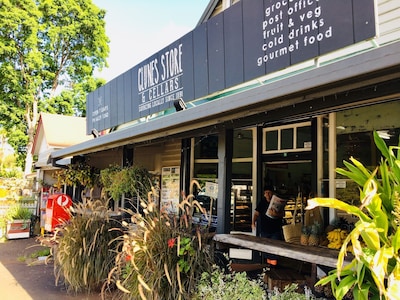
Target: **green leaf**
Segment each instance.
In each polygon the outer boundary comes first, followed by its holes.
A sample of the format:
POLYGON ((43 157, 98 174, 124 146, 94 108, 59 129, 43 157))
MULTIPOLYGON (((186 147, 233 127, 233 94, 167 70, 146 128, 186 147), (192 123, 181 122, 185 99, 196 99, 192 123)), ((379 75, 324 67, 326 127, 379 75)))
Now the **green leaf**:
POLYGON ((358 217, 362 220, 366 222, 370 222, 370 218, 361 210, 357 207, 346 203, 337 199, 331 198, 314 198, 308 200, 308 205, 305 209, 309 210, 319 206, 333 208, 341 210, 358 217))
POLYGON ((388 299, 396 299, 400 294, 400 265, 396 265, 396 267, 390 275, 389 274, 388 281, 388 299))
POLYGON ((325 285, 331 282, 336 280, 337 277, 335 273, 333 273, 331 274, 321 278, 315 285, 325 285))
POLYGON ((363 230, 359 230, 362 238, 370 250, 376 250, 380 249, 380 238, 378 230, 375 228, 375 224, 374 223, 370 223, 366 224, 367 223, 362 223, 362 226, 363 230))
POLYGON ((357 260, 360 260, 364 254, 361 244, 359 240, 360 233, 357 227, 348 235, 350 236, 354 254, 357 260))
POLYGON ((343 263, 344 265, 344 259, 347 253, 347 248, 348 244, 351 240, 351 233, 347 235, 347 236, 343 242, 343 243, 339 252, 337 262, 337 269, 338 275, 341 274, 343 263))
MULTIPOLYGON (((365 205, 373 219, 376 225, 376 227, 382 229, 382 237, 385 241, 386 239, 389 224, 387 215, 382 209, 382 203, 381 199, 377 193, 377 185, 375 181, 372 177, 367 180, 364 186, 363 193, 365 196, 363 200, 361 201, 363 206, 365 205)), ((376 173, 376 169, 372 175, 372 176, 376 173)))
POLYGON ((341 300, 350 290, 357 281, 357 278, 352 275, 349 275, 345 277, 340 281, 334 294, 336 299, 341 300))
POLYGON ((373 134, 374 138, 374 142, 377 147, 385 158, 389 159, 391 156, 388 148, 386 144, 382 138, 381 138, 377 132, 378 131, 374 131, 373 134))
POLYGON ((397 230, 393 236, 392 239, 392 245, 395 253, 398 253, 400 248, 400 230, 397 230))
POLYGON ((373 263, 370 267, 371 269, 372 275, 378 287, 381 291, 385 290, 385 279, 387 274, 387 270, 388 260, 389 258, 393 257, 393 249, 394 248, 391 247, 387 248, 382 248, 377 251, 374 256, 373 263))
POLYGON ((348 276, 353 276, 354 274, 354 270, 357 263, 357 260, 353 259, 350 263, 344 266, 338 264, 338 268, 336 270, 332 270, 331 273, 336 275, 335 281, 338 279, 348 276))
POLYGON ((345 161, 344 160, 344 164, 349 170, 349 171, 342 168, 337 168, 336 171, 337 173, 342 175, 356 182, 358 185, 363 186, 363 185, 367 178, 355 167, 351 164, 345 161))
POLYGON ((365 264, 359 261, 357 263, 356 273, 357 271, 357 279, 358 283, 360 283, 364 282, 364 280, 366 268, 365 264))
POLYGON ((369 300, 369 296, 370 284, 362 284, 360 288, 358 285, 356 285, 354 286, 353 295, 355 300, 369 300))
POLYGON ((369 178, 371 176, 371 172, 367 169, 366 169, 362 163, 355 159, 356 158, 351 157, 350 159, 351 161, 354 165, 361 173, 359 175, 361 178, 363 174, 365 178, 369 178))
POLYGON ((378 191, 382 200, 383 205, 387 211, 392 211, 395 204, 390 200, 392 194, 392 190, 389 169, 386 163, 382 162, 379 168, 379 170, 381 178, 381 184, 379 187, 378 191))

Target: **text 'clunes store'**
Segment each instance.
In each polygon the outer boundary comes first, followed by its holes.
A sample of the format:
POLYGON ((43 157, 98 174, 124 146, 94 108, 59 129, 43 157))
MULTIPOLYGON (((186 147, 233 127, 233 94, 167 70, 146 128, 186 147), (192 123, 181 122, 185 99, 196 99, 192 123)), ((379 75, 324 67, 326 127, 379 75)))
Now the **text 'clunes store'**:
MULTIPOLYGON (((353 156, 371 168, 379 163, 379 154, 374 145, 373 132, 377 131, 389 145, 397 145, 400 132, 399 112, 400 78, 400 1, 350 0, 281 0, 275 1, 243 0, 229 2, 226 9, 217 1, 211 1, 195 29, 87 96, 87 134, 94 132, 106 132, 95 139, 64 149, 52 152, 53 162, 69 156, 83 157, 93 166, 104 168, 112 164, 136 163, 145 167, 161 179, 160 205, 179 203, 182 190, 188 193, 190 181, 197 179, 205 188, 200 194, 205 202, 211 197, 218 199, 212 213, 217 216, 217 233, 252 232, 251 218, 257 203, 261 199, 263 185, 273 185, 277 191, 288 199, 307 198, 311 195, 338 197, 349 201, 358 196, 358 191, 352 182, 337 177, 334 169, 353 156)), ((326 212, 326 221, 335 212, 326 212)))

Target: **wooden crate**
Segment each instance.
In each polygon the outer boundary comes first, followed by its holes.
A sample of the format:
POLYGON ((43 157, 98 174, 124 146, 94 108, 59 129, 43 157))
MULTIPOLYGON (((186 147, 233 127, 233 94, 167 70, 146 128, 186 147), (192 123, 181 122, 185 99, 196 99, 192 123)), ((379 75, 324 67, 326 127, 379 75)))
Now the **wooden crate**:
POLYGON ((303 286, 307 284, 305 276, 299 273, 292 269, 282 268, 272 269, 265 273, 264 282, 268 283, 268 288, 272 290, 276 286, 281 292, 288 285, 296 282, 299 286, 299 292, 303 292, 303 286))

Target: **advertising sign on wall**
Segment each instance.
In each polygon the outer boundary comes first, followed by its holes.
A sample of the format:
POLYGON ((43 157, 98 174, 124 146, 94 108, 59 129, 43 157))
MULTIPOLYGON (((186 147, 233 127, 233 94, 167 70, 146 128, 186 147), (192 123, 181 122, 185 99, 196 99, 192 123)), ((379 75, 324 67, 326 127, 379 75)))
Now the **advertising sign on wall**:
POLYGON ((162 211, 173 214, 179 214, 179 205, 180 185, 179 187, 180 181, 180 167, 178 166, 176 167, 162 167, 161 188, 161 192, 160 207, 162 211))
POLYGON ((102 130, 138 119, 174 107, 173 102, 181 97, 186 102, 197 99, 290 66, 374 37, 376 33, 374 0, 242 0, 199 26, 181 38, 87 96, 87 133, 93 129, 102 130))

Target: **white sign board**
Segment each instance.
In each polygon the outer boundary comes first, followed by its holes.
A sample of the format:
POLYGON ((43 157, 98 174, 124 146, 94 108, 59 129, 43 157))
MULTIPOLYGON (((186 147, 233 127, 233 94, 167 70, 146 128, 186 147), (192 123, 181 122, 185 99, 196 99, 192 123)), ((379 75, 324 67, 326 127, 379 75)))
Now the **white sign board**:
POLYGON ((174 167, 162 167, 161 190, 161 197, 160 202, 161 206, 161 210, 170 213, 178 214, 179 210, 178 205, 179 205, 180 183, 180 170, 179 166, 174 167))

